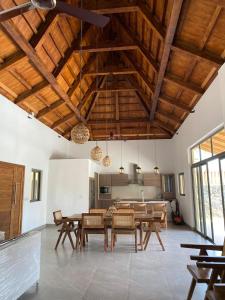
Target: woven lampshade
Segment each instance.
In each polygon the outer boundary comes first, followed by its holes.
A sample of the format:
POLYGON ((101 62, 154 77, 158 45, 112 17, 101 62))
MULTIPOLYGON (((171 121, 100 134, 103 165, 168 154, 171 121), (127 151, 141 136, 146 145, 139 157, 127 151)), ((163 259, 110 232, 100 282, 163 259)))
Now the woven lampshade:
POLYGON ((106 155, 103 160, 102 162, 105 167, 109 167, 111 164, 111 160, 109 156, 107 155, 106 155))
POLYGON ((100 161, 102 158, 103 153, 102 149, 98 146, 94 147, 91 151, 91 158, 96 161, 100 161))
POLYGON ((89 139, 90 135, 89 129, 82 123, 78 123, 71 131, 71 137, 72 141, 78 144, 82 144, 86 143, 89 139))

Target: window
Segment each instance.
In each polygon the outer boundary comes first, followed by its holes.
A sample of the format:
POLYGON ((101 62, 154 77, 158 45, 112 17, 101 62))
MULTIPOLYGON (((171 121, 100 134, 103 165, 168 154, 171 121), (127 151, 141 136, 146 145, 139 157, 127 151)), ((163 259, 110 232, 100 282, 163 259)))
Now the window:
POLYGON ((195 164, 199 162, 210 158, 225 152, 225 130, 223 129, 222 129, 210 137, 204 140, 196 146, 191 149, 191 152, 192 164, 195 164))
POLYGON ((35 201, 39 201, 41 200, 40 197, 41 180, 41 171, 39 170, 34 170, 33 168, 31 176, 31 200, 29 201, 33 202, 35 201))
POLYGON ((185 186, 184 177, 184 173, 179 173, 178 177, 179 187, 179 193, 181 196, 185 196, 185 186))

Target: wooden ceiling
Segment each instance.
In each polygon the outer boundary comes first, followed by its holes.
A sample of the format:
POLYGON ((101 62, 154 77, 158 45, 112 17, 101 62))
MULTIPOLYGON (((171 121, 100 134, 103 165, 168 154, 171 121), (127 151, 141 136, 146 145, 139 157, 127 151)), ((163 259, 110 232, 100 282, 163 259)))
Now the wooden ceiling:
MULTIPOLYGON (((31 11, 0 24, 0 93, 28 112, 33 112, 36 118, 60 134, 69 139, 71 130, 80 120, 88 125, 93 140, 116 139, 142 139, 171 138, 189 114, 214 78, 224 61, 225 53, 225 0, 150 0, 144 1, 114 0, 98 0, 96 1, 83 1, 83 6, 99 13, 110 15, 111 21, 103 30, 85 23, 82 32, 82 60, 80 54, 81 27, 79 20, 65 15, 60 15, 55 11, 31 11)), ((0 5, 0 9, 11 7, 26 1, 20 0, 3 0, 0 5)), ((81 5, 76 1, 67 1, 75 5, 81 5)))

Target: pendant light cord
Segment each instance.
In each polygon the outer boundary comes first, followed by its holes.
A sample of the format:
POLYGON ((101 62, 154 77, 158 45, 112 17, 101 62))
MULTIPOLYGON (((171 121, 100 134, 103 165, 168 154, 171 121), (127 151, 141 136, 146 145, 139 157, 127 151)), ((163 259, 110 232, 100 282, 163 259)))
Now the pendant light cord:
MULTIPOLYGON (((80 82, 79 86, 80 90, 80 102, 81 104, 82 96, 81 88, 82 72, 82 57, 83 51, 82 53, 83 49, 82 45, 83 35, 83 22, 81 19, 80 26, 81 26, 80 33, 81 31, 80 36, 80 82)), ((81 10, 83 7, 83 1, 81 0, 81 10)))
POLYGON ((121 141, 121 168, 123 164, 122 161, 123 163, 123 153, 122 140, 121 141))

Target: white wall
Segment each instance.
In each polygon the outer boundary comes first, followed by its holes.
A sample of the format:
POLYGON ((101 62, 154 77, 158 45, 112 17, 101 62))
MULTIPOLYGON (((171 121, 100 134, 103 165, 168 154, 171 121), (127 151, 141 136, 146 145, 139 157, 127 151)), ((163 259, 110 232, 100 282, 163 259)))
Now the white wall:
POLYGON ((24 197, 23 214, 22 231, 25 232, 42 225, 46 223, 47 186, 48 174, 48 167, 49 159, 53 157, 57 158, 62 157, 64 158, 73 156, 73 150, 75 146, 64 139, 63 138, 59 139, 56 133, 36 120, 27 118, 27 113, 6 99, 2 96, 0 96, 0 135, 1 139, 0 148, 0 161, 2 161, 24 165, 25 165, 25 178, 24 197), (32 168, 39 169, 43 172, 41 195, 41 202, 30 202, 30 190, 31 192, 30 177, 32 168))
POLYGON ((174 149, 173 151, 174 155, 175 168, 174 169, 176 175, 181 172, 185 172, 185 196, 179 196, 181 207, 186 223, 193 227, 194 225, 194 214, 192 188, 191 175, 190 150, 191 146, 192 146, 208 135, 212 133, 224 124, 225 118, 225 65, 220 70, 218 75, 208 89, 204 94, 195 108, 195 113, 189 115, 179 130, 179 134, 174 137, 172 141, 174 149))
POLYGON ((55 160, 50 160, 49 165, 48 197, 47 208, 47 223, 49 224, 53 223, 53 219, 52 212, 61 209, 64 216, 73 215, 71 214, 77 213, 88 212, 89 208, 89 178, 90 160, 86 159, 59 159, 55 160))
MULTIPOLYGON (((173 171, 174 167, 174 162, 170 158, 172 154, 172 140, 157 140, 156 145, 158 164, 161 172, 169 172, 173 171)), ((153 172, 153 168, 155 167, 154 148, 154 142, 151 140, 140 140, 139 145, 140 153, 140 157, 139 161, 143 172, 153 172)), ((99 168, 100 172, 105 173, 114 173, 118 172, 121 165, 121 141, 108 141, 108 147, 109 155, 112 161, 112 165, 107 168, 99 164, 99 168)), ((132 174, 133 171, 132 166, 133 163, 138 163, 137 141, 127 141, 123 143, 123 166, 125 169, 125 173, 132 174)), ((74 155, 78 158, 89 158, 91 149, 95 146, 95 142, 89 142, 84 145, 76 145, 74 155)), ((105 157, 105 142, 99 142, 98 145, 103 149, 105 157)))

